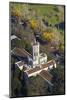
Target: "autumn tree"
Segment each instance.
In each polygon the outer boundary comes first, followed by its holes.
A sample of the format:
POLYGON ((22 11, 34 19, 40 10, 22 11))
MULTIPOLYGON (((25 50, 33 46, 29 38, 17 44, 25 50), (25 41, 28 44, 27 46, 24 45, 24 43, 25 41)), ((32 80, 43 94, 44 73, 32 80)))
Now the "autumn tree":
POLYGON ((30 23, 30 27, 33 29, 36 29, 38 26, 38 22, 34 19, 32 19, 28 22, 30 23))

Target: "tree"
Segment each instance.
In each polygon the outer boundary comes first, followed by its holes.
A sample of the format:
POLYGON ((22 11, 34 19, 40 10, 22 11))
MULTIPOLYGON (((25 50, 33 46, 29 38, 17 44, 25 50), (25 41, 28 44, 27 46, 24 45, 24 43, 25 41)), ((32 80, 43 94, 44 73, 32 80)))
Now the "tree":
POLYGON ((41 38, 49 42, 51 42, 51 41, 54 37, 54 33, 46 32, 45 32, 41 34, 41 38))
POLYGON ((53 75, 53 79, 52 80, 53 86, 52 93, 53 95, 58 94, 64 94, 65 90, 64 89, 64 69, 61 68, 61 66, 58 66, 58 67, 51 70, 51 74, 53 75))
POLYGON ((64 53, 64 44, 60 43, 59 47, 59 51, 62 53, 64 53))
POLYGON ((15 17, 20 17, 22 13, 21 14, 22 5, 17 3, 10 3, 10 7, 11 15, 15 17))
POLYGON ((38 26, 38 22, 36 20, 32 19, 28 22, 30 23, 30 27, 33 29, 36 29, 38 26))

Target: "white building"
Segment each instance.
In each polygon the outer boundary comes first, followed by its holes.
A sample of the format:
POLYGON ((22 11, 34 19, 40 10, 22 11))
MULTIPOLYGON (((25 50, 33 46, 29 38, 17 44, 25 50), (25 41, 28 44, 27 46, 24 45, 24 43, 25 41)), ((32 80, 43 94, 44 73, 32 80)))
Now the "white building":
POLYGON ((36 66, 35 68, 28 69, 24 71, 27 73, 28 77, 35 76, 41 72, 43 70, 47 71, 53 68, 53 67, 56 68, 56 64, 54 60, 51 60, 49 61, 45 64, 41 64, 40 66, 36 66))
POLYGON ((47 61, 47 55, 44 53, 40 53, 39 59, 40 63, 41 64, 45 64, 47 61))
POLYGON ((39 43, 37 42, 33 44, 32 47, 33 51, 32 49, 33 53, 33 67, 34 67, 39 64, 39 43))
POLYGON ((40 76, 45 80, 51 85, 54 85, 51 83, 53 76, 49 73, 49 69, 50 70, 54 68, 56 68, 56 64, 54 60, 51 60, 46 63, 39 66, 37 66, 34 68, 28 69, 23 72, 28 76, 26 77, 30 77, 39 75, 40 76))
POLYGON ((43 53, 40 53, 40 46, 39 42, 37 42, 35 41, 32 45, 32 55, 28 53, 25 49, 16 48, 12 50, 13 54, 16 55, 16 56, 21 58, 22 60, 22 58, 25 59, 26 58, 27 63, 29 67, 34 68, 37 66, 39 66, 39 65, 47 63, 47 54, 43 53))
POLYGON ((24 66, 26 69, 24 72, 27 77, 29 77, 39 75, 44 79, 50 84, 53 85, 51 84, 52 76, 49 72, 52 68, 56 68, 56 64, 55 60, 51 60, 47 62, 47 55, 44 53, 40 53, 40 49, 39 51, 40 47, 39 42, 34 41, 36 42, 32 44, 32 55, 28 53, 25 49, 23 49, 15 48, 13 51, 15 56, 16 54, 17 58, 18 56, 22 58, 24 59, 22 60, 27 59, 25 60, 29 62, 25 63, 21 61, 20 61, 14 64, 22 71, 24 66))
POLYGON ((33 51, 32 49, 33 53, 33 59, 32 62, 33 60, 32 64, 33 62, 33 68, 38 65, 43 64, 45 64, 47 61, 47 55, 44 53, 40 53, 40 47, 39 42, 34 41, 36 42, 32 44, 32 47, 33 51))

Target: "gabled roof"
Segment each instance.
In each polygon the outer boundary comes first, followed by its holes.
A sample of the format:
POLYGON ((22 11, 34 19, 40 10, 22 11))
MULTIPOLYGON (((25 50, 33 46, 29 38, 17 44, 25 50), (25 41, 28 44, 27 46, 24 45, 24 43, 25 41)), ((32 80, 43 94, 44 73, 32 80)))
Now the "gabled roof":
POLYGON ((42 69, 50 66, 55 64, 55 60, 51 60, 46 63, 41 65, 42 67, 42 69))
POLYGON ((49 81, 51 81, 53 76, 47 71, 43 70, 38 74, 41 76, 41 77, 49 81))
POLYGON ((14 50, 13 48, 13 53, 16 55, 23 57, 27 57, 28 56, 32 58, 32 55, 29 53, 24 49, 15 48, 14 50))
POLYGON ((25 71, 28 75, 36 72, 40 70, 41 70, 40 66, 36 66, 35 68, 31 68, 31 69, 25 71))
POLYGON ((25 71, 28 75, 36 72, 40 70, 44 70, 44 68, 46 68, 52 65, 54 65, 55 61, 53 60, 51 60, 45 64, 43 64, 40 66, 35 66, 35 68, 31 68, 31 69, 25 71))
POLYGON ((26 72, 28 76, 32 74, 35 74, 37 72, 36 76, 38 74, 40 76, 45 80, 51 85, 53 85, 51 82, 53 76, 47 71, 40 68, 40 66, 36 66, 38 67, 32 68, 29 70, 23 71, 26 72))
POLYGON ((23 63, 25 62, 19 61, 14 64, 18 65, 18 67, 23 66, 25 64, 23 63))

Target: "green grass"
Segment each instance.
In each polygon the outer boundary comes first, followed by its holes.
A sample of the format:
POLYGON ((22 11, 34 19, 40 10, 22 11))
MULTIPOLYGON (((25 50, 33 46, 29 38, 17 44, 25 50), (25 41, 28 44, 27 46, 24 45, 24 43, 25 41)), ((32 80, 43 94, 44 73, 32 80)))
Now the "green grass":
MULTIPOLYGON (((37 16, 39 16, 45 19, 45 20, 48 21, 49 24, 55 24, 58 23, 59 21, 63 21, 61 20, 61 14, 62 14, 62 11, 59 11, 59 9, 58 8, 59 6, 56 5, 48 5, 47 3, 46 5, 43 4, 42 6, 41 4, 24 4, 24 3, 22 4, 22 3, 10 3, 10 6, 12 10, 16 10, 16 11, 19 11, 19 13, 21 13, 21 15, 23 15, 24 16, 25 13, 26 13, 26 15, 28 15, 29 14, 29 16, 34 17, 35 18, 35 16, 33 16, 33 11, 35 11, 35 13, 37 16), (59 19, 60 16, 60 19, 59 19), (27 14, 27 13, 29 13, 27 14), (31 10, 30 9, 31 9, 31 10)), ((64 13, 64 10, 63 7, 61 6, 62 9, 64 13)), ((28 16, 25 16, 28 17, 28 16)))

